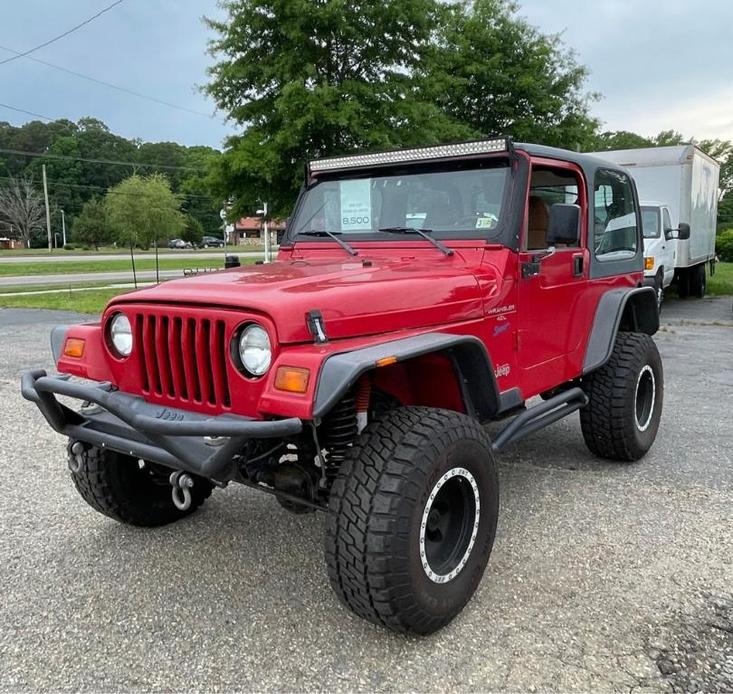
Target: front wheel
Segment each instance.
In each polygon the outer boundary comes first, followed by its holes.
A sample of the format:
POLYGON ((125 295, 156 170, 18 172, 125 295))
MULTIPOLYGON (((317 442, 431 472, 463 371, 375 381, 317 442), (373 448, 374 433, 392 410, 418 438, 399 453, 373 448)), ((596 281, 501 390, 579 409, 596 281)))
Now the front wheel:
POLYGON ((582 385, 589 399, 589 404, 580 410, 581 429, 587 446, 592 452, 600 457, 618 461, 631 462, 642 458, 651 447, 656 437, 660 421, 663 402, 663 369, 660 355, 652 338, 647 334, 621 332, 617 336, 611 357, 605 365, 585 378, 582 385))
POLYGON ((498 515, 498 482, 489 439, 477 421, 456 412, 408 406, 387 411, 372 422, 349 452, 332 487, 326 542, 326 558, 332 587, 341 600, 359 616, 398 632, 429 634, 450 622, 465 607, 482 578, 493 545, 498 515))

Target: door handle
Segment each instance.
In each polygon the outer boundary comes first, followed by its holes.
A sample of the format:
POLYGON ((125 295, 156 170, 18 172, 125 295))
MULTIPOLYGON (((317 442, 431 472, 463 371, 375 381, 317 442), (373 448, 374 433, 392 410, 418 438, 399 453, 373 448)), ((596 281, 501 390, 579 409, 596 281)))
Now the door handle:
POLYGON ((573 255, 573 276, 577 277, 581 277, 583 275, 584 259, 584 255, 573 255))

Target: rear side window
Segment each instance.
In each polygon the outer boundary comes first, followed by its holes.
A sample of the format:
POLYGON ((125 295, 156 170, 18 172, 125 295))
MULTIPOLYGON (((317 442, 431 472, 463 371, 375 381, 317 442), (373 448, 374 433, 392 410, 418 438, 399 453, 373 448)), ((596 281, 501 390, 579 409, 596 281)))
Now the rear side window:
POLYGON ((625 173, 608 169, 599 169, 596 173, 594 185, 594 247, 597 258, 602 261, 617 260, 632 257, 637 253, 637 219, 631 179, 625 173))

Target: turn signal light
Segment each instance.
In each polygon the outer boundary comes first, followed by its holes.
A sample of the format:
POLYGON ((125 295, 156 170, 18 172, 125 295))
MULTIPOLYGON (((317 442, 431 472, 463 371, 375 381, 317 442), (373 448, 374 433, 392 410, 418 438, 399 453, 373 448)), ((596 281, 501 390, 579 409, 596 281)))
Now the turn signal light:
POLYGON ((63 352, 64 356, 76 358, 82 358, 84 351, 85 343, 84 339, 78 338, 66 338, 63 352))
POLYGON ((644 260, 644 266, 645 270, 653 270, 654 266, 654 257, 645 257, 644 260))
POLYGON ((299 393, 306 393, 309 381, 310 371, 304 368, 282 366, 277 369, 275 380, 275 389, 288 392, 299 393))
POLYGON ((397 362, 397 356, 388 356, 378 359, 375 363, 377 367, 383 367, 391 365, 397 362))

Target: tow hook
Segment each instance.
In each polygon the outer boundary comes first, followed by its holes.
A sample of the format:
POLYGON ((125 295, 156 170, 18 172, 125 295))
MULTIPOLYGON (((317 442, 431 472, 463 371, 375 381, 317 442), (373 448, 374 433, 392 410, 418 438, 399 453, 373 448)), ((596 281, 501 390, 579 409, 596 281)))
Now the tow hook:
POLYGON ((72 473, 79 473, 84 462, 84 457, 86 450, 84 446, 80 441, 76 441, 71 448, 71 455, 68 460, 68 466, 72 473))
POLYGON ((188 474, 181 471, 176 471, 171 474, 169 481, 172 487, 172 501, 178 510, 185 511, 190 508, 192 500, 191 489, 194 485, 194 481, 188 474))

